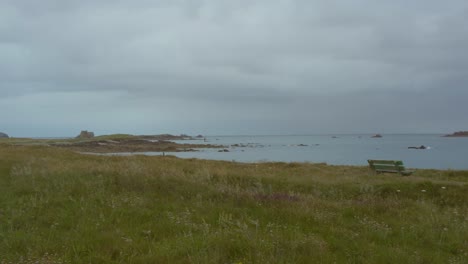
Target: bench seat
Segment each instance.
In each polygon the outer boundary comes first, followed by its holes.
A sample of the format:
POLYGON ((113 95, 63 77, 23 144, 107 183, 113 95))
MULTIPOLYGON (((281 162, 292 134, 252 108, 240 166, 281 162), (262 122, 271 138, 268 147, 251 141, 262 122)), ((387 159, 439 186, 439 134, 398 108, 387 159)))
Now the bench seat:
POLYGON ((402 161, 394 160, 368 160, 369 165, 371 169, 375 171, 377 173, 398 173, 402 175, 410 175, 414 172, 412 171, 406 170, 402 161))

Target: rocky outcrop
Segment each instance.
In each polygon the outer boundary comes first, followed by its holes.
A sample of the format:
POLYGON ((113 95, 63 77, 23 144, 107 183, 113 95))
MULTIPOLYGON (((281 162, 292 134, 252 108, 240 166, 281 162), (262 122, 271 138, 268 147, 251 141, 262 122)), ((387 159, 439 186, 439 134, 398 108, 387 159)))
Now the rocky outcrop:
POLYGON ((9 136, 5 133, 0 132, 0 138, 9 138, 9 136))
POLYGON ((446 135, 443 137, 468 137, 468 131, 458 131, 460 132, 456 132, 452 134, 446 135))
POLYGON ((380 134, 376 134, 371 137, 373 138, 382 138, 382 135, 380 134))
POLYGON ((407 148, 409 149, 425 149, 429 148, 423 145, 422 145, 418 147, 413 146, 409 147, 407 148))
POLYGON ((160 140, 152 141, 136 136, 133 137, 115 138, 111 140, 107 139, 99 139, 103 137, 96 137, 92 139, 71 141, 72 142, 64 142, 52 143, 53 146, 65 148, 80 152, 97 153, 119 153, 124 152, 128 153, 133 152, 177 152, 198 151, 195 149, 216 148, 224 147, 219 145, 197 144, 180 144, 169 141, 160 140))
POLYGON ((94 133, 93 132, 89 132, 85 130, 83 131, 81 131, 80 135, 79 135, 75 138, 92 138, 94 137, 94 133))

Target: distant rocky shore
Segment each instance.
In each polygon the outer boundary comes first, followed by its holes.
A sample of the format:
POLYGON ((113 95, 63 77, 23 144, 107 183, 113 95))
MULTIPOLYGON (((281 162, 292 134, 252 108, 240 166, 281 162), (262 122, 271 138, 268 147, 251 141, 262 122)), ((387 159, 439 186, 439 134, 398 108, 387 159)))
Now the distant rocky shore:
POLYGON ((444 135, 444 137, 468 137, 468 131, 457 131, 459 132, 455 132, 452 134, 444 135))
MULTIPOLYGON (((92 153, 111 153, 134 152, 179 152, 196 151, 202 148, 222 148, 226 146, 206 144, 198 144, 175 142, 173 140, 190 140, 199 139, 199 136, 195 137, 189 136, 184 134, 178 135, 163 134, 157 135, 139 135, 121 134, 103 135, 97 136, 91 131, 82 130, 79 135, 73 138, 60 138, 52 139, 28 138, 16 139, 13 145, 42 145, 46 146, 64 148, 79 152, 92 153)), ((0 133, 0 137, 9 137, 4 133, 0 133)))
MULTIPOLYGON (((204 138, 204 136, 200 135, 193 137, 185 134, 177 135, 166 134, 150 135, 138 135, 138 136, 126 134, 115 134, 110 137, 135 138, 147 140, 187 140, 204 138)), ((95 136, 94 132, 86 131, 88 130, 84 130, 80 132, 80 134, 75 138, 78 139, 85 139, 100 138, 95 136)), ((107 137, 105 136, 100 136, 103 137, 107 137)))
POLYGON ((135 152, 178 152, 195 151, 199 148, 218 148, 222 146, 202 144, 180 144, 165 140, 157 140, 151 137, 151 139, 147 139, 140 137, 136 137, 132 138, 119 138, 95 140, 75 142, 71 142, 51 144, 53 146, 65 148, 80 152, 103 153, 135 152))
POLYGON ((223 146, 203 144, 181 144, 170 141, 172 140, 186 140, 204 138, 200 135, 193 137, 184 134, 178 135, 165 134, 153 135, 139 135, 139 136, 124 134, 119 134, 100 136, 95 136, 93 132, 83 130, 75 139, 75 141, 49 144, 53 146, 66 148, 81 152, 105 153, 130 152, 175 152, 196 151, 197 148, 219 148, 223 146))

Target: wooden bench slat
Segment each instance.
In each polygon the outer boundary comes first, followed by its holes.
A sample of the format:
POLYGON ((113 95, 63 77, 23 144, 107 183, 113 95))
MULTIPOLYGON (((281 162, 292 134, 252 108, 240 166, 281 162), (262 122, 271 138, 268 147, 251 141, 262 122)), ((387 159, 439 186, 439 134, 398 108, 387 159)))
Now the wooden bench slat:
POLYGON ((395 170, 400 171, 405 170, 405 168, 401 166, 397 166, 383 165, 373 165, 373 169, 378 170, 395 170))
POLYGON ((369 165, 371 169, 372 169, 378 173, 384 172, 395 173, 399 173, 403 175, 409 175, 413 172, 411 171, 406 171, 402 161, 392 160, 368 160, 369 165))

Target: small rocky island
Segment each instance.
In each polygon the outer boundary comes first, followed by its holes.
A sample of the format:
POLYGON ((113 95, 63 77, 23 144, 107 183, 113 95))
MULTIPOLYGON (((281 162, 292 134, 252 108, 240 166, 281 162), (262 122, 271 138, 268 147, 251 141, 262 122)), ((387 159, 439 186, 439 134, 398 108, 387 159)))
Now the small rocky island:
POLYGON ((94 138, 94 133, 92 132, 86 131, 88 130, 84 130, 82 131, 81 131, 79 135, 76 137, 77 139, 90 138, 94 138))
POLYGON ((373 138, 382 138, 382 135, 380 134, 376 134, 371 137, 373 138))
POLYGON ((459 132, 455 132, 452 134, 444 135, 444 137, 468 137, 468 131, 457 131, 459 132))
POLYGON ((0 138, 9 138, 9 137, 6 133, 0 132, 0 138))

